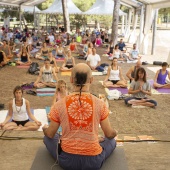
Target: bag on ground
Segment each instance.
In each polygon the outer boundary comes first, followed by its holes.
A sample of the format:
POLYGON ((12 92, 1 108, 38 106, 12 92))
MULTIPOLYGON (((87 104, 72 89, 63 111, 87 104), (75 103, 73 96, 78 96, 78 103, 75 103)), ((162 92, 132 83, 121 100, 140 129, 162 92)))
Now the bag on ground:
POLYGON ((39 64, 35 62, 33 62, 30 66, 28 70, 28 73, 33 74, 34 74, 41 69, 39 69, 39 64))

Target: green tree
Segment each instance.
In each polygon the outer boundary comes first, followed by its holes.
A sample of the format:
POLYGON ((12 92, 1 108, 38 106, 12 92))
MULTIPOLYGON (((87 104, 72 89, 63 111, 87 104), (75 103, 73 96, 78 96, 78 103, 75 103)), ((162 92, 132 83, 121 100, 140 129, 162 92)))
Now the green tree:
POLYGON ((37 6, 40 10, 45 10, 46 9, 50 6, 51 6, 54 1, 55 0, 46 0, 46 1, 42 3, 37 6))

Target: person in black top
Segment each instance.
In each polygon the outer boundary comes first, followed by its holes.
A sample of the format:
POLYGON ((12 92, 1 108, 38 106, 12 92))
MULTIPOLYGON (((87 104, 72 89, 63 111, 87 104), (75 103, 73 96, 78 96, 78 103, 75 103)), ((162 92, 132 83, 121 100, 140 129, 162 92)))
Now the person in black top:
POLYGON ((7 63, 7 61, 5 53, 2 51, 0 51, 0 67, 2 67, 6 65, 7 63))

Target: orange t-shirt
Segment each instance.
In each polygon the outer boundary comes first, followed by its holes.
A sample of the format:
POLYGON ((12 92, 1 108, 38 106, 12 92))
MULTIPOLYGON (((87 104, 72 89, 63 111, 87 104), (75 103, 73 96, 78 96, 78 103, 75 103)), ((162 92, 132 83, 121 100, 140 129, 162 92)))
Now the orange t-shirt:
POLYGON ((62 132, 61 143, 62 150, 68 153, 82 155, 89 155, 94 156, 99 154, 102 152, 102 148, 99 143, 98 140, 98 133, 99 125, 101 121, 108 117, 109 112, 104 102, 96 97, 90 94, 82 94, 79 102, 79 94, 72 94, 60 100, 55 104, 50 113, 51 119, 52 120, 60 124, 62 128, 62 132), (80 106, 80 102, 81 100, 81 104, 80 106))

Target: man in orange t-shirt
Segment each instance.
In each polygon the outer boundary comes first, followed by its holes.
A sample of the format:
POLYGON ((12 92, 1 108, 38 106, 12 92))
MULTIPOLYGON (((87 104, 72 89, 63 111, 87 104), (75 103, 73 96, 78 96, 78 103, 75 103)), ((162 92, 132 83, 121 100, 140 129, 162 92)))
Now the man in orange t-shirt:
POLYGON ((44 142, 47 148, 53 157, 58 161, 60 166, 65 170, 99 170, 104 162, 114 150, 116 146, 116 143, 114 138, 116 135, 116 131, 111 128, 110 123, 108 118, 109 112, 104 102, 94 96, 90 94, 89 89, 91 83, 93 79, 90 67, 86 64, 82 63, 78 64, 72 69, 71 82, 74 88, 74 92, 73 93, 58 101, 53 107, 50 112, 51 122, 49 126, 45 125, 43 129, 45 135, 44 142), (105 138, 98 138, 99 123, 104 133, 105 138), (62 128, 62 135, 61 137, 56 133, 60 125, 62 128), (61 148, 60 153, 55 153, 58 147, 58 143, 59 139, 61 148))

